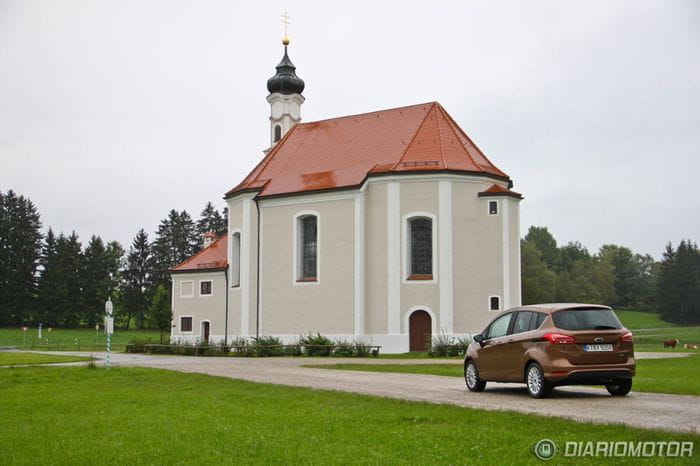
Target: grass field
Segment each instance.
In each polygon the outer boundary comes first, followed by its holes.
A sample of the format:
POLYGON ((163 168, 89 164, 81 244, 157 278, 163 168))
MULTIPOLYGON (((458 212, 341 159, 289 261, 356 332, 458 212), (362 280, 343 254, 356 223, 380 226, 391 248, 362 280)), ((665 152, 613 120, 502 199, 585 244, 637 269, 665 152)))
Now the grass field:
MULTIPOLYGON (((141 368, 89 369, 84 367, 0 369, 0 410, 4 419, 0 426, 0 444, 13 447, 0 449, 0 464, 214 464, 218 463, 261 464, 542 464, 529 449, 543 437, 556 441, 694 441, 697 447, 699 435, 670 433, 610 425, 599 425, 507 412, 486 411, 373 397, 347 393, 259 384, 230 379, 141 368)), ((601 460, 575 459, 570 464, 593 464, 601 460)), ((615 462, 636 464, 639 459, 619 459, 615 462)), ((677 458, 667 464, 680 464, 677 458)))
POLYGON ((28 353, 11 352, 0 352, 0 366, 30 365, 35 364, 63 363, 68 362, 88 361, 91 358, 85 357, 73 356, 55 355, 28 353))
POLYGON ((631 330, 650 328, 658 328, 673 327, 677 325, 662 320, 658 314, 650 312, 630 311, 626 311, 616 310, 615 312, 625 327, 631 330))
MULTIPOLYGON (((642 360, 637 360, 637 374, 634 379, 633 386, 633 391, 660 393, 682 394, 700 396, 700 356, 691 356, 686 358, 642 360)), ((413 365, 385 364, 380 365, 372 364, 330 364, 328 365, 307 365, 307 367, 326 369, 408 373, 463 377, 463 368, 461 364, 417 364, 413 365)))
MULTIPOLYGON (((50 349, 54 349, 58 343, 58 350, 85 351, 96 351, 103 350, 106 343, 106 336, 101 325, 101 330, 97 333, 97 348, 94 348, 96 341, 96 330, 92 329, 73 329, 53 328, 50 333, 45 327, 42 332, 42 339, 38 340, 37 327, 30 328, 26 333, 26 349, 30 349, 39 350, 47 348, 46 341, 48 339, 50 349)), ((112 348, 116 351, 123 351, 127 343, 134 339, 150 339, 155 343, 160 342, 160 332, 149 330, 132 330, 126 331, 117 329, 112 336, 112 348)), ((18 349, 25 349, 24 342, 24 333, 21 328, 3 327, 0 331, 0 346, 14 346, 18 349)), ((168 339, 168 333, 164 338, 168 339)))

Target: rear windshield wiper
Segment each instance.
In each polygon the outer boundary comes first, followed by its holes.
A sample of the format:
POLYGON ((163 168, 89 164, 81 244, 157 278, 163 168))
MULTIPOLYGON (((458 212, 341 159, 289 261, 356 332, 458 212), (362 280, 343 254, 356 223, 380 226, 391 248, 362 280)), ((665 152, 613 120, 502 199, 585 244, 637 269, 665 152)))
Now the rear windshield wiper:
POLYGON ((604 325, 598 325, 594 327, 595 330, 612 329, 618 329, 618 328, 614 326, 604 325))

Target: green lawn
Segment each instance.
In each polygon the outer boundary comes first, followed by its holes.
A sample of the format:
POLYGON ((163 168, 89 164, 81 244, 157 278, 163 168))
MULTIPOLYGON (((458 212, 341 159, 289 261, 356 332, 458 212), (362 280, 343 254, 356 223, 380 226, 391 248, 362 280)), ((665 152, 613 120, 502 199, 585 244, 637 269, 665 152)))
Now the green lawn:
POLYGON ((631 330, 650 328, 659 328, 672 327, 676 325, 662 320, 658 314, 650 312, 630 311, 626 311, 616 310, 615 312, 625 327, 631 330))
MULTIPOLYGON (((222 464, 226 463, 253 464, 541 464, 529 450, 541 438, 549 438, 563 445, 563 441, 692 441, 698 443, 700 436, 595 424, 515 413, 479 410, 389 399, 339 392, 258 384, 237 380, 143 368, 90 369, 85 367, 0 369, 0 444, 12 447, 0 449, 0 464, 222 464)), ((573 459, 570 464, 594 464, 601 460, 573 459)), ((638 459, 617 459, 621 463, 637 464, 638 459)), ((666 462, 678 465, 678 458, 666 462)))
MULTIPOLYGON (((38 350, 47 349, 55 350, 57 345, 59 350, 82 351, 103 351, 106 344, 106 336, 101 325, 101 329, 97 335, 97 347, 95 347, 96 339, 96 333, 94 329, 75 329, 53 328, 50 333, 45 327, 42 332, 42 340, 38 339, 37 327, 32 327, 26 333, 26 349, 38 350), (49 343, 48 348, 46 344, 47 338, 49 343)), ((135 339, 150 339, 155 343, 160 342, 160 332, 149 330, 135 330, 125 331, 116 329, 112 337, 112 348, 117 351, 123 351, 126 344, 135 339)), ((24 332, 19 327, 1 327, 0 332, 0 346, 14 346, 20 349, 24 349, 24 332)), ((167 339, 170 335, 166 334, 163 338, 167 339)))
MULTIPOLYGON (((637 360, 637 374, 632 385, 634 391, 660 393, 682 394, 700 396, 700 356, 691 356, 686 358, 643 360, 637 360)), ((387 364, 349 364, 308 365, 303 367, 308 367, 324 369, 409 373, 459 377, 463 377, 463 368, 461 364, 415 364, 411 365, 387 364)))
POLYGON ((90 360, 90 358, 86 357, 55 355, 29 353, 7 352, 0 352, 0 366, 12 366, 19 365, 40 364, 59 363, 85 361, 90 360))

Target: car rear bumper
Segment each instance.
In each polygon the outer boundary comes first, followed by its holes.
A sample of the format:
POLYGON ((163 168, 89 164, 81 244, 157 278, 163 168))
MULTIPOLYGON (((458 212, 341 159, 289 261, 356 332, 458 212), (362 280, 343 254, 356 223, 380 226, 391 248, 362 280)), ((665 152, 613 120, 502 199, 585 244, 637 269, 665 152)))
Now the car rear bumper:
POLYGON ((563 385, 575 385, 579 384, 594 385, 605 385, 623 379, 631 379, 634 375, 634 370, 596 370, 594 371, 583 371, 573 372, 556 383, 563 385))

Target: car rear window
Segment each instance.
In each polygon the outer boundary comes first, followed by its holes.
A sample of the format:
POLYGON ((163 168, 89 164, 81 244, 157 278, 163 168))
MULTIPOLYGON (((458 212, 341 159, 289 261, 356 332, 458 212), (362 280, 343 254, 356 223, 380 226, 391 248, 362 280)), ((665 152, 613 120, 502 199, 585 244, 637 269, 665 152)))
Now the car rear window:
POLYGON ((552 314, 554 325, 559 328, 565 330, 594 330, 617 329, 621 329, 621 323, 611 309, 569 309, 558 311, 552 314))

